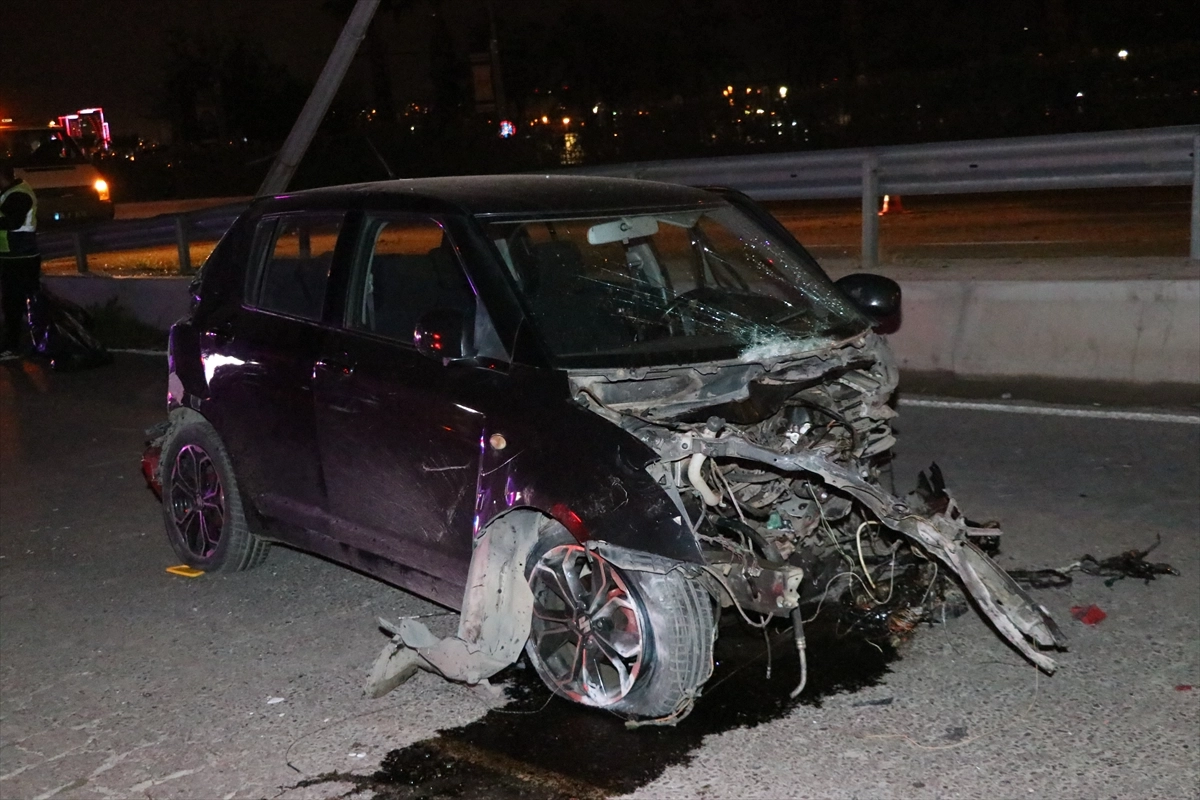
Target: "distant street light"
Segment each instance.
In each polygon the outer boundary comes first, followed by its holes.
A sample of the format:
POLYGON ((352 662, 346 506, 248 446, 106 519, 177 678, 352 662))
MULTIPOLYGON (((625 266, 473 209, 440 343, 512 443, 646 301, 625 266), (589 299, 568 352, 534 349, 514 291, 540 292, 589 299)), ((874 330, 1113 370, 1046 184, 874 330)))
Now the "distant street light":
POLYGON ((1117 54, 1118 59, 1123 61, 1127 60, 1129 53, 1126 49, 1121 49, 1117 54))

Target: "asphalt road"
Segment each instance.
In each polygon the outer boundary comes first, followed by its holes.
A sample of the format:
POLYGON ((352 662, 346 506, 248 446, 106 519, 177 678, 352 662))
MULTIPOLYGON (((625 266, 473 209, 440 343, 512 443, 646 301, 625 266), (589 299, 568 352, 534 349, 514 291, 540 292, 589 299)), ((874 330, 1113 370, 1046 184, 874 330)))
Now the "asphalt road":
POLYGON ((712 687, 678 731, 692 742, 668 758, 646 762, 677 733, 622 729, 603 714, 538 702, 523 715, 502 715, 503 700, 423 674, 379 701, 361 697, 361 681, 383 642, 374 617, 425 613, 438 633, 453 628, 455 617, 397 590, 315 558, 276 547, 265 566, 250 573, 187 579, 163 571, 175 561, 162 533, 159 507, 137 473, 143 428, 162 418, 165 369, 158 358, 121 356, 113 366, 79 374, 49 374, 30 364, 0 364, 0 798, 327 798, 358 788, 357 797, 437 797, 440 772, 393 769, 452 749, 462 763, 486 766, 486 786, 460 769, 459 797, 499 797, 501 776, 528 798, 603 796, 628 791, 645 798, 1183 798, 1200 796, 1200 689, 1200 641, 1200 425, 901 406, 898 475, 910 475, 936 458, 969 515, 1005 523, 1001 563, 1008 567, 1064 565, 1087 553, 1102 557, 1163 540, 1151 559, 1171 563, 1181 574, 1149 582, 1078 577, 1069 587, 1034 592, 1072 637, 1055 676, 1039 676, 972 614, 919 630, 878 684, 825 696, 819 705, 778 705, 770 715, 715 720, 718 708, 743 701, 725 685, 712 687), (1070 618, 1070 607, 1097 604, 1108 616, 1092 628, 1070 618), (438 729, 474 723, 474 737, 432 739, 438 729), (488 754, 487 731, 510 740, 507 755, 488 754), (368 779, 390 752, 406 748, 389 759, 391 783, 368 779))

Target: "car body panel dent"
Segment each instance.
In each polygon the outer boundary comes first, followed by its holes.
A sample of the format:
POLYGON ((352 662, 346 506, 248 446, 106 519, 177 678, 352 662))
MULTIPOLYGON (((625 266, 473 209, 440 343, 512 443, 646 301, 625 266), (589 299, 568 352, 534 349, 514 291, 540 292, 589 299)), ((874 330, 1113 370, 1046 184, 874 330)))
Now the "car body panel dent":
POLYGON ((641 549, 674 560, 700 563, 702 558, 693 536, 683 524, 678 507, 645 468, 657 460, 655 453, 634 437, 566 399, 565 385, 562 398, 549 403, 535 400, 532 392, 523 391, 519 369, 506 388, 504 403, 488 414, 488 428, 481 442, 483 452, 477 496, 475 529, 477 533, 503 512, 522 506, 535 508, 560 521, 579 541, 600 540, 641 549), (505 449, 497 450, 487 442, 496 433, 504 437, 505 449))

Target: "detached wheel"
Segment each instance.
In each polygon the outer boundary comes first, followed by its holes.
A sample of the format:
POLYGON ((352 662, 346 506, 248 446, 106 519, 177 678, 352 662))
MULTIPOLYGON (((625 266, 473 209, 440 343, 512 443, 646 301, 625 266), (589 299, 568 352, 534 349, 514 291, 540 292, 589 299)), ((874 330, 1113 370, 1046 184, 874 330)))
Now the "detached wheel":
POLYGON ((553 692, 570 700, 628 716, 661 718, 686 709, 712 671, 714 624, 711 599, 705 590, 676 570, 665 575, 622 570, 574 541, 558 538, 537 548, 529 561, 528 580, 535 600, 527 654, 541 678, 553 692))
POLYGON ((235 477, 227 454, 216 432, 206 421, 192 421, 184 424, 171 436, 162 455, 161 465, 164 520, 170 544, 182 561, 192 567, 210 572, 247 570, 261 564, 266 557, 270 544, 248 530, 235 477))

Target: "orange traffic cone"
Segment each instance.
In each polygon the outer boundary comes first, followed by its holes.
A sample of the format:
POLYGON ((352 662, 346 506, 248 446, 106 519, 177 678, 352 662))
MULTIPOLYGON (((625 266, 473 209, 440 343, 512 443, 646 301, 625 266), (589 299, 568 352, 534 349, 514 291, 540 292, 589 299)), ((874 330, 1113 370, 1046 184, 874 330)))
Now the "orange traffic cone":
POLYGON ((880 216, 891 213, 904 213, 904 209, 901 202, 901 198, 898 194, 895 197, 885 194, 882 199, 882 206, 878 214, 880 216))

